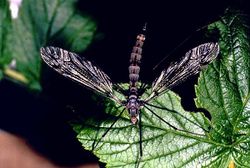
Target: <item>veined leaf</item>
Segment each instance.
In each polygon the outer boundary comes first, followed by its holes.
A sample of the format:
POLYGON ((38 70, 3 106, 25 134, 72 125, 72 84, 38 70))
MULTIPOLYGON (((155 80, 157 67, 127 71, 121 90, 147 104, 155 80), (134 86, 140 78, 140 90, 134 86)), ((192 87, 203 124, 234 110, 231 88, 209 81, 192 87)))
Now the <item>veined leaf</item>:
MULTIPOLYGON (((170 91, 150 103, 169 109, 169 111, 157 109, 158 108, 148 107, 175 127, 184 131, 176 131, 158 118, 145 108, 142 109, 142 141, 143 157, 139 159, 140 154, 139 141, 139 127, 131 124, 127 111, 125 111, 123 115, 114 126, 100 142, 98 142, 101 137, 114 121, 112 120, 104 122, 99 125, 95 122, 87 123, 87 127, 82 127, 79 125, 75 125, 79 140, 87 150, 92 150, 93 144, 98 144, 94 150, 94 153, 99 157, 102 162, 106 162, 108 167, 135 167, 138 163, 140 167, 153 167, 157 165, 157 167, 172 167, 170 166, 181 167, 186 166, 193 167, 195 163, 199 163, 207 155, 206 151, 213 147, 210 144, 204 143, 206 136, 206 132, 203 130, 208 130, 208 121, 202 113, 193 113, 185 111, 181 106, 179 96, 170 91), (175 113, 175 111, 179 112, 182 116, 175 113), (190 120, 190 121, 182 117, 184 116, 190 120), (193 132, 194 134, 188 132, 193 132)), ((107 112, 112 114, 121 112, 123 107, 121 108, 115 107, 110 104, 107 108, 107 112)))
MULTIPOLYGON (((85 149, 92 150, 95 155, 99 157, 101 161, 106 163, 108 167, 137 167, 153 168, 157 167, 178 168, 209 167, 214 168, 249 167, 250 163, 249 152, 249 108, 249 58, 249 43, 245 26, 239 13, 227 10, 224 17, 220 20, 210 25, 210 29, 219 29, 221 36, 220 41, 221 54, 217 61, 209 65, 207 69, 202 71, 196 87, 196 105, 209 111, 212 117, 211 121, 201 113, 186 112, 181 106, 179 97, 174 93, 170 91, 162 95, 149 103, 165 108, 164 110, 147 106, 152 111, 172 125, 171 127, 155 116, 147 108, 143 107, 142 112, 142 144, 143 154, 140 159, 140 150, 139 127, 131 124, 126 111, 116 123, 103 138, 101 138, 115 120, 109 120, 99 123, 93 119, 85 122, 73 125, 75 130, 78 134, 77 138, 82 144, 85 149), (173 129, 174 125, 178 130, 173 129)), ((106 112, 116 116, 122 111, 122 107, 117 107, 111 103, 107 105, 106 112)))
POLYGON ((197 93, 196 106, 207 109, 210 113, 212 117, 212 123, 213 127, 211 131, 211 136, 215 142, 227 145, 229 147, 221 149, 221 153, 216 156, 217 161, 214 165, 218 165, 230 159, 230 158, 235 161, 237 166, 241 167, 250 167, 249 137, 250 97, 249 89, 250 85, 250 47, 247 32, 247 28, 241 14, 236 11, 227 10, 225 16, 210 26, 211 29, 217 28, 220 32, 221 36, 220 40, 221 58, 214 63, 207 71, 203 71, 199 79, 198 86, 196 86, 196 95, 197 93))
MULTIPOLYGON (((0 58, 10 57, 16 61, 16 65, 15 69, 20 75, 20 73, 25 77, 30 88, 35 89, 40 89, 40 78, 41 60, 39 51, 42 46, 50 44, 56 45, 60 42, 60 46, 72 50, 79 52, 83 51, 89 45, 93 38, 96 27, 95 23, 92 18, 77 11, 76 4, 77 0, 57 0, 53 1, 45 0, 36 1, 28 0, 23 0, 19 10, 19 15, 17 19, 12 19, 10 26, 4 25, 5 29, 10 30, 8 35, 12 37, 10 41, 1 41, 8 46, 4 48, 3 54, 0 58), (10 50, 12 52, 5 53, 10 50)), ((7 4, 1 12, 9 12, 7 4)), ((1 62, 2 66, 9 63, 8 61, 1 62)))

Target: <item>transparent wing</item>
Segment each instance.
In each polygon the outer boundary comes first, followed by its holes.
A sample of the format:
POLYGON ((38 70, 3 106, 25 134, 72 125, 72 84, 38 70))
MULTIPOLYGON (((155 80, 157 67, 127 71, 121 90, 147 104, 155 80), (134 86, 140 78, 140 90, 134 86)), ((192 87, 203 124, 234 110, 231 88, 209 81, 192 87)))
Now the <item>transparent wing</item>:
POLYGON ((145 100, 146 102, 159 95, 160 95, 169 89, 173 87, 187 79, 188 77, 196 74, 201 71, 202 68, 214 60, 217 56, 219 52, 219 47, 218 43, 206 43, 198 46, 188 51, 185 55, 179 62, 175 62, 171 63, 169 67, 163 70, 158 78, 153 82, 151 95, 145 100))
POLYGON ((116 97, 113 93, 113 85, 110 79, 105 73, 83 57, 81 57, 75 53, 69 52, 60 48, 56 47, 42 47, 40 50, 41 56, 44 61, 51 67, 58 72, 64 76, 71 79, 96 92, 117 102, 117 103, 121 103, 121 100, 116 97))

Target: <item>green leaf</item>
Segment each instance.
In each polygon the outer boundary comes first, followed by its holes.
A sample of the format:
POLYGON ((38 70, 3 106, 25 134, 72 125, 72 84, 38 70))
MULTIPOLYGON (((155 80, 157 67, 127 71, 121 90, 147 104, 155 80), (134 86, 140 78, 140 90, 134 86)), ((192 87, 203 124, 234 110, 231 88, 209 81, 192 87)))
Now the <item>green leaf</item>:
POLYGON ((218 162, 225 162, 226 158, 234 160, 239 167, 249 167, 250 163, 249 132, 250 100, 249 90, 250 84, 250 55, 249 48, 250 50, 249 40, 247 36, 247 28, 242 15, 240 12, 228 9, 224 17, 210 26, 210 30, 217 28, 220 32, 221 36, 220 40, 221 56, 207 71, 203 71, 199 79, 198 86, 196 86, 196 92, 197 96, 196 103, 197 107, 205 108, 210 112, 212 119, 213 129, 211 130, 211 134, 214 141, 218 143, 222 143, 228 145, 228 148, 223 148, 223 152, 218 156, 217 155, 218 162))
MULTIPOLYGON (((165 123, 161 121, 154 115, 150 111, 145 108, 142 109, 142 140, 143 156, 139 162, 140 167, 154 167, 156 164, 159 167, 166 167, 166 163, 170 167, 175 165, 177 167, 189 166, 191 167, 202 158, 206 157, 206 151, 210 149, 212 146, 204 142, 206 137, 204 129, 208 129, 207 118, 201 113, 194 113, 185 111, 181 106, 179 97, 169 90, 169 92, 159 97, 151 103, 169 109, 168 111, 150 107, 149 108, 177 128, 178 128, 184 131, 178 131, 174 130, 165 123), (175 113, 175 111, 179 112, 182 116, 175 113), (165 163, 160 166, 159 163, 165 163), (186 155, 189 157, 182 158, 186 155), (195 132, 193 134, 188 132, 195 132), (184 115, 188 120, 183 117, 184 115)), ((114 126, 99 143, 94 150, 95 154, 100 157, 100 161, 107 163, 107 167, 135 167, 135 166, 139 160, 140 147, 139 149, 139 127, 132 125, 127 113, 127 110, 114 126)), ((85 124, 85 126, 76 124, 74 127, 78 133, 77 137, 86 150, 92 150, 92 145, 98 142, 100 138, 115 120, 108 120, 99 124, 96 122, 83 123, 85 124)), ((119 108, 115 107, 110 104, 107 108, 107 112, 112 114, 121 112, 123 107, 119 108)))
POLYGON ((12 20, 10 28, 12 28, 10 33, 12 38, 10 42, 2 42, 4 43, 8 43, 6 50, 11 49, 11 53, 9 54, 11 58, 16 60, 16 71, 20 73, 25 77, 30 88, 35 89, 40 89, 40 72, 41 70, 40 47, 47 45, 54 45, 78 52, 82 52, 89 45, 93 38, 96 27, 96 25, 92 18, 79 12, 76 7, 76 0, 54 0, 56 1, 42 0, 37 1, 31 0, 23 0, 20 9, 18 18, 12 20))
MULTIPOLYGON (((218 168, 249 167, 250 158, 249 117, 250 113, 249 94, 249 81, 250 61, 249 42, 245 25, 239 12, 235 11, 227 10, 222 18, 218 21, 210 25, 211 30, 218 29, 221 36, 219 41, 221 50, 219 58, 200 74, 197 86, 195 87, 197 99, 195 100, 197 107, 206 109, 211 115, 211 121, 200 112, 195 113, 186 111, 182 108, 180 98, 173 92, 169 91, 149 103, 165 108, 164 110, 146 105, 141 110, 142 120, 142 156, 140 159, 140 138, 138 125, 132 125, 129 118, 126 110, 115 125, 111 129, 110 127, 115 120, 111 119, 100 121, 93 119, 80 123, 73 124, 73 127, 78 134, 77 137, 85 149, 93 151, 94 154, 100 158, 100 161, 105 162, 107 167, 139 167, 152 168, 156 167, 181 168, 205 167, 214 168, 218 168), (166 124, 150 111, 151 110, 166 121, 166 124)), ((124 107, 117 107, 112 103, 108 103, 106 110, 107 114, 118 116, 124 107)), ((148 92, 144 95, 147 96, 148 92)))
POLYGON ((11 59, 10 55, 10 51, 11 51, 9 47, 6 46, 8 46, 7 42, 8 43, 10 39, 10 34, 9 34, 11 26, 11 19, 9 9, 9 5, 7 0, 4 0, 0 1, 0 75, 0 81, 3 76, 2 74, 3 74, 4 65, 9 63, 11 59))

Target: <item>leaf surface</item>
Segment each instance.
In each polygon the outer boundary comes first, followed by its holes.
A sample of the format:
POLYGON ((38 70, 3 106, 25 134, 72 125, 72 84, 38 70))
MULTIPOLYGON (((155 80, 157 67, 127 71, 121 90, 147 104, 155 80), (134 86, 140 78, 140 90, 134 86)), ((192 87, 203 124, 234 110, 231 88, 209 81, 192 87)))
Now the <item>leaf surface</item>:
MULTIPOLYGON (((49 45, 59 46, 77 52, 82 52, 89 45, 93 38, 96 29, 96 25, 92 18, 85 14, 79 12, 76 6, 77 0, 57 0, 53 1, 45 0, 34 1, 30 0, 23 0, 19 10, 18 18, 12 19, 10 24, 5 24, 3 28, 9 31, 7 35, 11 37, 10 41, 3 40, 2 43, 7 46, 3 48, 2 54, 0 58, 9 58, 16 61, 16 65, 13 69, 19 74, 23 75, 26 81, 20 81, 27 84, 31 89, 40 89, 41 62, 40 55, 40 49, 42 46, 49 45)), ((0 11, 1 12, 9 13, 8 9, 8 5, 5 5, 4 10, 0 11)), ((9 64, 9 59, 6 61, 2 61, 1 66, 9 64)), ((14 75, 13 77, 17 80, 14 75)))

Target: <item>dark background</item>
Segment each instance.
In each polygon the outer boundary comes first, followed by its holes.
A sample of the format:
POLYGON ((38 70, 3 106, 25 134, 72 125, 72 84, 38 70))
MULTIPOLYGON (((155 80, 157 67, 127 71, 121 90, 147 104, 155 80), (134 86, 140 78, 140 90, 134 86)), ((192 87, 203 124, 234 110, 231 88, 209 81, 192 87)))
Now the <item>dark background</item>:
MULTIPOLYGON (((148 1, 150 2, 128 0, 124 1, 98 1, 89 0, 80 2, 76 4, 80 11, 90 14, 98 23, 97 37, 93 44, 82 55, 86 57, 94 62, 109 75, 114 82, 128 82, 128 72, 129 58, 132 47, 134 45, 136 36, 141 29, 144 23, 148 22, 148 27, 146 40, 143 52, 142 65, 140 78, 143 82, 150 83, 169 62, 182 56, 187 50, 208 40, 204 36, 204 31, 196 32, 196 30, 218 19, 223 15, 225 9, 229 6, 236 9, 240 9, 247 14, 249 13, 249 8, 246 0, 228 1, 211 0, 199 1, 182 1, 178 0, 172 1, 148 1), (160 60, 170 54, 167 60, 155 70, 152 69, 160 60), (193 35, 179 48, 173 52, 174 48, 190 35, 193 35)), ((88 162, 96 162, 97 160, 91 153, 84 151, 80 144, 75 137, 76 135, 68 124, 68 121, 74 118, 76 112, 71 111, 72 107, 77 111, 92 111, 87 115, 96 115, 95 112, 101 110, 92 99, 92 92, 65 78, 56 73, 45 65, 43 65, 42 83, 43 89, 43 93, 31 93, 25 88, 7 80, 0 81, 0 99, 1 109, 0 128, 21 136, 28 140, 35 149, 56 163, 65 166, 70 166, 88 162)), ((193 99, 195 96, 193 85, 197 82, 197 76, 194 76, 183 84, 173 89, 182 97, 182 103, 185 109, 192 111, 197 111, 194 104, 193 99)))

